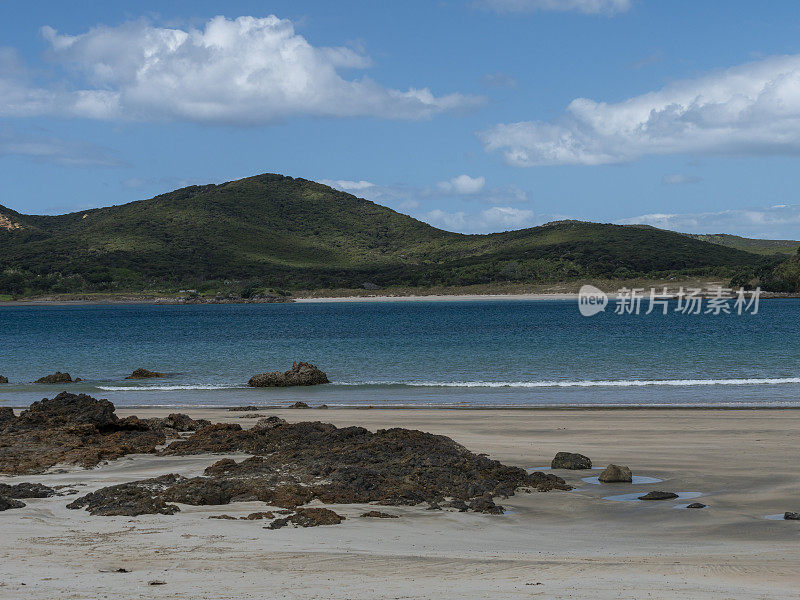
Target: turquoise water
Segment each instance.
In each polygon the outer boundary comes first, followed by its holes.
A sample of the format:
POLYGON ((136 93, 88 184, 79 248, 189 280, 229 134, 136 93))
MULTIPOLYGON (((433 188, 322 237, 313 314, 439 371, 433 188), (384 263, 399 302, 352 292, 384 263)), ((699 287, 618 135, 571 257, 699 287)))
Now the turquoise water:
POLYGON ((616 315, 609 311, 587 318, 580 315, 575 301, 490 301, 462 302, 319 303, 185 306, 29 306, 0 308, 0 372, 12 381, 0 388, 0 405, 23 406, 67 388, 110 399, 119 406, 179 406, 282 405, 300 400, 333 406, 354 405, 394 406, 669 405, 759 405, 800 406, 800 300, 763 300, 757 315, 616 315), (294 360, 308 360, 326 371, 333 385, 297 389, 248 389, 245 384, 253 373, 287 369, 294 360), (87 380, 70 386, 45 386, 26 383, 58 369, 87 380), (122 379, 137 366, 170 373, 165 379, 132 382, 122 379))

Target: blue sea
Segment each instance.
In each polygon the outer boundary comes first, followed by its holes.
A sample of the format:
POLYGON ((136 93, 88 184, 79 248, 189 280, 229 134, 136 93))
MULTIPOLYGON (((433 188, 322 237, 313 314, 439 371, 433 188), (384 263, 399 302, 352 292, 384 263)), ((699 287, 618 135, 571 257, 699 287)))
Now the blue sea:
POLYGON ((618 315, 609 310, 588 318, 580 315, 576 301, 528 301, 524 300, 316 303, 177 306, 149 305, 81 306, 0 306, 0 370, 12 383, 0 386, 0 405, 20 407, 67 389, 109 399, 119 406, 189 406, 286 405, 298 401, 336 406, 530 407, 539 406, 800 406, 800 300, 762 300, 757 314, 686 315, 677 312, 618 315), (251 389, 245 385, 251 374, 284 369, 301 360, 313 362, 328 374, 332 385, 285 389, 251 389), (86 381, 66 386, 35 385, 28 383, 58 369, 86 381), (138 367, 169 373, 164 379, 132 381, 123 378, 138 367))

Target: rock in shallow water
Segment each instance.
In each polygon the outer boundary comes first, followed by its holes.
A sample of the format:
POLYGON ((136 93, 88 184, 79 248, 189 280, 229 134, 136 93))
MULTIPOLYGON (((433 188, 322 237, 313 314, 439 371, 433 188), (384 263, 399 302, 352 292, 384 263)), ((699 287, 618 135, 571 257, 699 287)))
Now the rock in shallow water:
POLYGON ((690 504, 685 507, 688 509, 699 509, 706 508, 707 505, 704 504, 699 502, 695 502, 690 504))
POLYGON ((0 384, 8 384, 9 382, 8 378, 1 375, 0 376, 0 384))
POLYGON ((800 513, 798 512, 785 512, 784 516, 784 520, 800 520, 800 513))
POLYGON ((621 466, 613 464, 609 464, 601 473, 598 478, 600 482, 606 483, 625 482, 632 483, 632 471, 626 466, 621 466))
POLYGON ((128 376, 124 379, 137 379, 156 378, 160 378, 165 377, 165 373, 150 371, 146 369, 142 368, 137 368, 128 376))
POLYGON ((34 382, 38 384, 48 384, 71 383, 80 381, 80 378, 73 380, 69 373, 62 373, 57 371, 56 373, 42 377, 34 382))
POLYGON ((658 491, 651 491, 646 494, 637 498, 640 500, 665 500, 677 498, 680 496, 677 494, 672 492, 658 491))
POLYGON ((330 383, 325 373, 312 364, 305 362, 294 363, 290 370, 283 372, 271 372, 255 375, 249 380, 248 385, 252 387, 275 387, 306 386, 330 383))
POLYGON ((576 470, 591 469, 592 465, 592 461, 587 457, 581 454, 565 452, 558 452, 555 456, 551 463, 551 469, 563 469, 576 470))

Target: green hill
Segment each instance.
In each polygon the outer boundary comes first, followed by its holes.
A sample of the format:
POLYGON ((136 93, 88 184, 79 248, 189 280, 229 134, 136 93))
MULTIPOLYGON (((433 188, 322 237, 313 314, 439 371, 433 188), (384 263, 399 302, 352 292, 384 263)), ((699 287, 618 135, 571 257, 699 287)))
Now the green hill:
POLYGON ((744 269, 760 269, 769 259, 738 249, 655 228, 565 221, 528 229, 487 235, 466 235, 443 231, 387 208, 311 181, 269 173, 218 185, 192 186, 138 202, 57 216, 30 216, 0 206, 0 294, 24 295, 96 291, 167 291, 182 288, 237 291, 259 287, 289 289, 360 287, 365 281, 382 286, 451 286, 506 282, 550 282, 599 277, 616 278, 709 275, 730 276, 744 269))
POLYGON ((800 247, 800 241, 792 240, 780 240, 758 239, 746 238, 729 234, 685 234, 693 238, 761 255, 781 255, 790 256, 796 253, 800 247))

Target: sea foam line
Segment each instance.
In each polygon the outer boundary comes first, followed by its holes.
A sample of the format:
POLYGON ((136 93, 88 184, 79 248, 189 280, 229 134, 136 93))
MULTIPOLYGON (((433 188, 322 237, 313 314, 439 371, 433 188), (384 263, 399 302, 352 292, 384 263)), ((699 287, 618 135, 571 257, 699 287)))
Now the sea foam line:
POLYGON ((164 385, 160 386, 97 386, 98 389, 105 391, 178 391, 185 390, 189 391, 194 390, 219 390, 246 389, 246 386, 234 385, 164 385))
POLYGON ((800 377, 790 377, 788 378, 749 378, 727 379, 685 379, 663 380, 611 380, 539 381, 527 382, 523 381, 511 382, 472 381, 456 382, 440 382, 434 381, 412 382, 383 382, 373 381, 354 384, 339 384, 343 385, 402 385, 414 387, 432 387, 499 388, 541 388, 558 387, 562 388, 575 387, 631 387, 664 386, 679 387, 725 385, 759 385, 800 384, 800 377))

